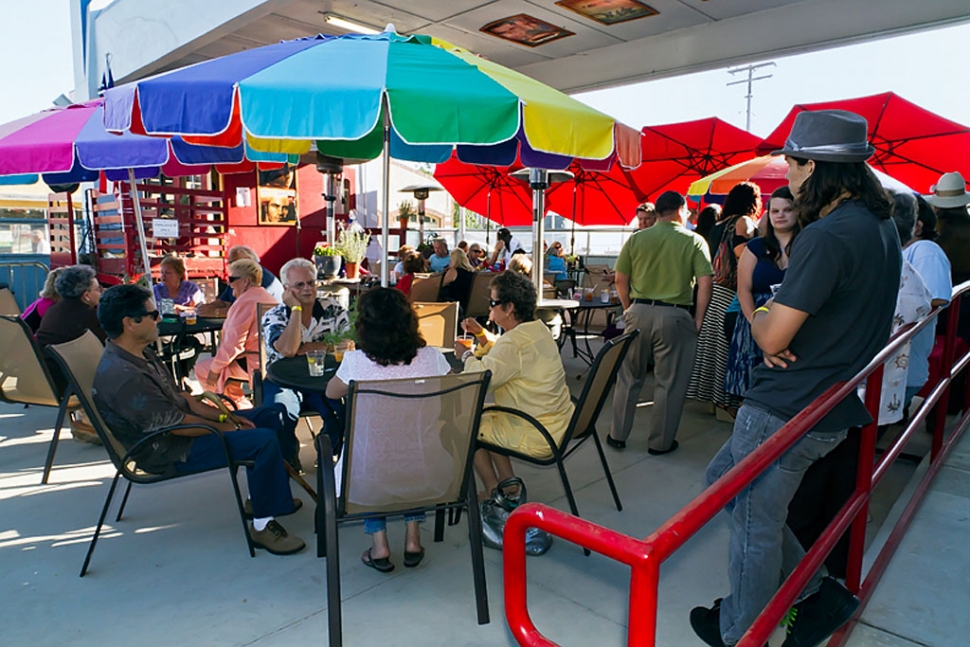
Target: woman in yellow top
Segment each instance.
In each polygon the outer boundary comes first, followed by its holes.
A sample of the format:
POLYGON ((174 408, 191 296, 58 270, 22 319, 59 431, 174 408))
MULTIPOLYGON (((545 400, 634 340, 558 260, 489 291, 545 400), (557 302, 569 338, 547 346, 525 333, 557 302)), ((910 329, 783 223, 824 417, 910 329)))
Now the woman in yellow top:
MULTIPOLYGON (((536 300, 535 288, 524 275, 506 271, 491 281, 489 319, 506 331, 499 337, 489 334, 473 318, 462 321, 462 328, 476 337, 479 347, 474 352, 457 343, 456 348, 467 372, 490 370, 493 374, 488 388, 494 395, 496 405, 519 410, 537 419, 557 442, 563 437, 574 410, 557 346, 545 324, 535 318, 536 300)), ((538 430, 521 418, 498 412, 483 414, 479 436, 485 442, 537 457, 551 456, 550 449, 538 430)), ((513 476, 510 458, 479 449, 473 459, 476 472, 483 482, 486 494, 490 492, 502 481, 513 476)))

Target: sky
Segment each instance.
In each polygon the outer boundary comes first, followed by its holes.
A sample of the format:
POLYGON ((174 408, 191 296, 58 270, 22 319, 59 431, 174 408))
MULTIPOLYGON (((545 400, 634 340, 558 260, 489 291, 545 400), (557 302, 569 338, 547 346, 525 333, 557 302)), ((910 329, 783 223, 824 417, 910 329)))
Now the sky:
MULTIPOLYGON (((759 74, 773 74, 772 78, 754 83, 751 132, 764 137, 782 120, 794 103, 813 102, 869 95, 890 90, 938 114, 964 124, 970 124, 970 87, 966 67, 970 57, 970 23, 807 54, 773 59, 777 67, 759 69, 759 74)), ((3 24, 0 28, 0 86, 4 100, 0 102, 0 125, 51 106, 54 99, 73 90, 73 72, 69 0, 34 0, 23 2, 3 1, 3 24)), ((736 79, 723 69, 580 94, 576 97, 635 128, 716 116, 744 128, 746 85, 726 86, 736 79)), ((109 3, 105 0, 96 0, 95 7, 109 3)))

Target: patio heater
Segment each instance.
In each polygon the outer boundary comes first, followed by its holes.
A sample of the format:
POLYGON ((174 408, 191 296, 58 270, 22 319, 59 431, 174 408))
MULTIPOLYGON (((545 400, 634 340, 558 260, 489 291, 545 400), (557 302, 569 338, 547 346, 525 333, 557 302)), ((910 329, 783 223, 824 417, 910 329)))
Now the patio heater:
POLYGON ((327 182, 322 196, 327 204, 326 219, 326 232, 328 244, 332 246, 336 241, 335 218, 335 210, 334 203, 337 199, 337 194, 339 190, 344 160, 324 155, 317 151, 316 156, 316 170, 327 177, 327 182))
POLYGON ((544 236, 545 191, 553 184, 573 179, 573 173, 566 171, 553 171, 536 168, 525 168, 510 174, 511 177, 527 182, 532 191, 533 209, 533 280, 536 287, 538 300, 542 300, 542 290, 544 274, 544 257, 542 248, 544 236))
POLYGON ((424 230, 425 200, 428 198, 431 191, 439 191, 443 190, 442 186, 430 184, 417 184, 415 185, 410 185, 401 189, 400 192, 405 193, 412 193, 417 202, 417 209, 419 225, 419 244, 424 243, 424 230))

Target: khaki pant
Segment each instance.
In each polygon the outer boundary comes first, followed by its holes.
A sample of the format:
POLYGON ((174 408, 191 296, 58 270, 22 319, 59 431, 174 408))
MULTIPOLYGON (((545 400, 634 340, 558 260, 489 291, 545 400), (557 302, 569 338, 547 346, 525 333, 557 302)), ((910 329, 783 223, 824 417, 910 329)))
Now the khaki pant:
POLYGON ((640 329, 640 335, 633 342, 618 373, 613 402, 613 418, 610 436, 617 440, 626 440, 631 431, 641 388, 652 360, 655 380, 649 448, 661 451, 669 449, 675 438, 695 357, 697 333, 693 318, 687 310, 668 306, 633 304, 623 315, 627 330, 640 329))

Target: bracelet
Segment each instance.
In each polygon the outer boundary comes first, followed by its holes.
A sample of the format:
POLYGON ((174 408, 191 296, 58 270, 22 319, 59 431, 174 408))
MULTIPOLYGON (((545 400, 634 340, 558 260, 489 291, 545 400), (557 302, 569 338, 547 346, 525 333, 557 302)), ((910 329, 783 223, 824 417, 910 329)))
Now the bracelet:
POLYGON ((470 356, 473 356, 474 352, 475 351, 469 350, 468 350, 463 353, 461 360, 462 362, 466 361, 470 356))
POLYGON ((291 308, 291 312, 302 312, 302 306, 300 305, 296 305, 291 308))
POLYGON ((474 334, 474 337, 478 339, 482 339, 486 338, 486 335, 484 330, 474 334))
POLYGON ((226 422, 227 418, 227 414, 221 413, 218 417, 218 423, 222 423, 226 422))
POLYGON ((753 313, 753 315, 758 313, 760 312, 769 313, 770 309, 766 306, 763 306, 756 308, 753 313))

